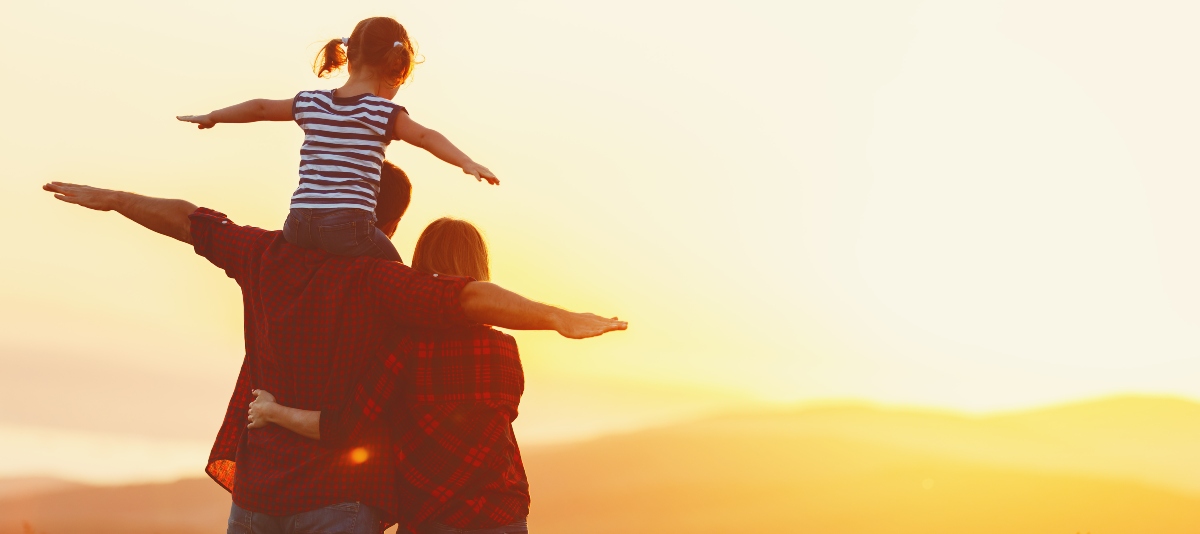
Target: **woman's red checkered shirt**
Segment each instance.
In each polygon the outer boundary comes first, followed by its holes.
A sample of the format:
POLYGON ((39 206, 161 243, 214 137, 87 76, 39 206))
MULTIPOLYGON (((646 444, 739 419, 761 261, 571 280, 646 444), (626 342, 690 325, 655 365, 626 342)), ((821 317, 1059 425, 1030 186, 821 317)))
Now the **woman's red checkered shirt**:
POLYGON ((411 330, 400 333, 394 351, 365 371, 350 405, 324 409, 320 417, 322 443, 337 448, 370 432, 382 422, 391 428, 398 481, 401 532, 417 532, 417 526, 431 520, 459 529, 483 529, 510 524, 527 516, 530 503, 526 476, 512 427, 525 383, 516 342, 511 336, 482 325, 441 331, 411 330))
POLYGON ((280 232, 236 225, 220 213, 202 208, 191 215, 191 235, 196 251, 238 282, 243 293, 246 356, 206 470, 211 477, 232 493, 234 502, 246 509, 273 515, 289 515, 347 501, 359 501, 396 514, 396 479, 390 437, 385 429, 368 429, 340 448, 329 448, 273 425, 249 431, 245 428, 251 388, 270 390, 282 404, 309 410, 349 403, 354 384, 366 369, 393 348, 396 328, 441 329, 469 326, 458 299, 469 278, 427 276, 398 263, 366 257, 343 257, 287 244, 280 232), (351 453, 361 447, 367 455, 351 453))

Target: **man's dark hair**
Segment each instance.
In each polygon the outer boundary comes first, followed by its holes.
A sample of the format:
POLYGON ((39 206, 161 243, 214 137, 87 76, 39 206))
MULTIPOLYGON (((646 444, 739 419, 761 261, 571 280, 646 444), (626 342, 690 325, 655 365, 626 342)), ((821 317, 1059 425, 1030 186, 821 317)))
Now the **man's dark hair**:
POLYGON ((411 183, 405 172, 390 162, 385 160, 382 165, 380 187, 375 212, 378 226, 382 227, 391 225, 397 221, 403 216, 410 204, 412 187, 411 183))

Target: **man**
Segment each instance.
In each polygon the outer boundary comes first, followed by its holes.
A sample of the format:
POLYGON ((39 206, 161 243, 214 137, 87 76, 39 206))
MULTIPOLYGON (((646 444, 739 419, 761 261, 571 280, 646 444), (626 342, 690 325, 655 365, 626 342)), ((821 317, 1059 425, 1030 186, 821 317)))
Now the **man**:
MULTIPOLYGON (((379 358, 389 334, 395 327, 439 328, 476 323, 515 329, 555 330, 565 337, 580 339, 626 328, 627 323, 590 314, 573 313, 529 300, 492 284, 463 278, 418 273, 400 263, 364 257, 342 257, 289 245, 279 232, 235 225, 223 214, 180 200, 162 199, 80 185, 55 182, 43 186, 60 200, 100 211, 114 211, 151 230, 194 246, 197 253, 222 269, 241 286, 244 299, 246 358, 206 472, 233 494, 229 533, 295 532, 377 532, 395 504, 394 471, 388 463, 386 431, 364 432, 358 442, 333 450, 273 425, 247 432, 243 428, 252 389, 266 389, 290 406, 308 410, 343 404, 355 378, 372 358, 379 358)), ((394 206, 404 187, 385 177, 380 194, 380 207, 394 206)), ((391 237, 403 211, 378 212, 379 227, 391 237)))

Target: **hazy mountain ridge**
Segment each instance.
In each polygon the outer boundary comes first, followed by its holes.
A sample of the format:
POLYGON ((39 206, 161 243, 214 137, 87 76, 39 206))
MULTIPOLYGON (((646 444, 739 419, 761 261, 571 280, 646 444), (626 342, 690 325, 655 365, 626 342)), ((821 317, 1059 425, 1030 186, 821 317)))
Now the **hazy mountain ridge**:
POLYGON ((25 498, 43 494, 60 492, 72 489, 82 488, 86 485, 50 477, 23 477, 21 478, 0 479, 0 501, 18 498, 25 498))
MULTIPOLYGON (((1200 404, 1176 399, 1123 397, 994 416, 976 417, 929 411, 842 404, 753 413, 737 413, 574 444, 528 448, 525 453, 533 494, 532 527, 539 532, 817 532, 833 534, 963 532, 983 533, 1140 532, 1193 532, 1200 523, 1200 498, 1195 484, 1200 462, 1192 459, 1200 446, 1200 404)), ((0 534, 21 533, 23 520, 46 534, 65 532, 192 534, 223 532, 230 497, 208 479, 190 479, 171 484, 83 488, 0 499, 0 534)))
POLYGON ((164 484, 150 484, 108 487, 82 487, 59 492, 0 500, 0 534, 25 533, 25 523, 31 525, 38 534, 55 534, 73 532, 108 534, 126 533, 195 534, 224 532, 230 504, 229 494, 208 478, 195 478, 164 484))
POLYGON ((527 464, 535 498, 531 523, 548 532, 712 532, 930 533, 1193 532, 1200 523, 1200 498, 1179 489, 1193 487, 1200 404, 1176 399, 1123 397, 995 416, 975 417, 925 410, 879 408, 866 405, 830 405, 769 412, 734 414, 551 449, 529 451, 527 464))
POLYGON ((733 414, 653 431, 702 437, 710 434, 756 436, 766 439, 806 436, 819 436, 885 445, 956 459, 1050 473, 1100 476, 1132 480, 1200 496, 1200 461, 1192 460, 1200 449, 1200 403, 1175 398, 1124 396, 991 416, 972 416, 928 410, 882 408, 864 404, 822 406, 767 413, 733 414))

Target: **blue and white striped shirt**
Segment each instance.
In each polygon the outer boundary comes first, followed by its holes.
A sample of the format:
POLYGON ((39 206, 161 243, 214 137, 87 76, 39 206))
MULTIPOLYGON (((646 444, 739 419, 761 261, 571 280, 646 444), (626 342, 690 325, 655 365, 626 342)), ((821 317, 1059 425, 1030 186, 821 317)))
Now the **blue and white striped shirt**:
POLYGON ((292 111, 294 119, 306 134, 300 151, 299 184, 291 200, 291 208, 307 208, 328 209, 351 208, 374 211, 385 147, 391 142, 397 115, 407 110, 391 101, 372 94, 364 94, 351 97, 336 97, 332 91, 302 91, 294 97, 292 111))

